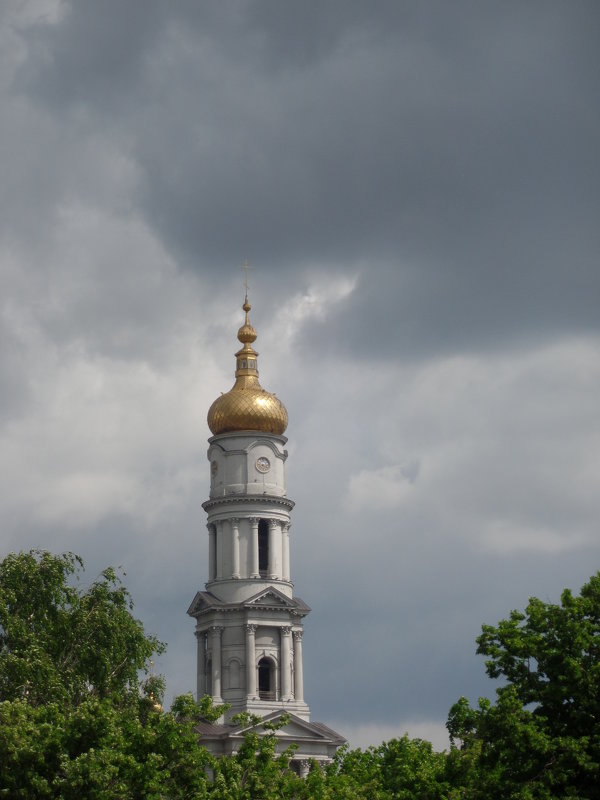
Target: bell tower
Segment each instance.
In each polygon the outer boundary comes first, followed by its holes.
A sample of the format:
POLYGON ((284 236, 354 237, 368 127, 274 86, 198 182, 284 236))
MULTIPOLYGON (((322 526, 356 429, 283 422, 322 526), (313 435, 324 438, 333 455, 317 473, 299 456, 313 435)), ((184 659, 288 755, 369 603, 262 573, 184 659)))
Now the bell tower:
POLYGON ((309 723, 310 711, 304 699, 302 650, 303 620, 311 609, 299 598, 294 596, 290 565, 290 515, 295 503, 287 497, 285 474, 287 411, 279 399, 262 388, 258 380, 257 353, 252 346, 258 336, 249 321, 250 306, 247 293, 243 307, 246 319, 236 335, 242 346, 236 353, 235 385, 214 401, 208 412, 208 424, 213 436, 209 439, 210 495, 203 507, 207 513, 208 543, 208 577, 204 590, 197 593, 187 613, 196 619, 198 698, 208 693, 216 703, 225 702, 230 705, 222 724, 243 710, 263 717, 284 711, 309 723))

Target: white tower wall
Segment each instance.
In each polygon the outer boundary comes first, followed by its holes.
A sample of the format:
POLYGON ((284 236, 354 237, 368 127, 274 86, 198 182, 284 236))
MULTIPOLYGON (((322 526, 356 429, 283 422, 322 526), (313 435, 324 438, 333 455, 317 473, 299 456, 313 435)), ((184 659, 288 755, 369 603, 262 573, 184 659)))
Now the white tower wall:
POLYGON ((303 698, 302 652, 302 620, 309 610, 304 603, 294 598, 290 570, 290 514, 294 503, 287 498, 285 477, 286 437, 278 435, 249 431, 218 434, 209 440, 208 457, 211 475, 210 499, 203 504, 207 514, 209 573, 205 592, 198 595, 190 611, 197 618, 198 656, 198 695, 211 694, 215 702, 225 702, 232 705, 224 720, 243 710, 264 715, 283 708, 309 720, 309 709, 303 698))

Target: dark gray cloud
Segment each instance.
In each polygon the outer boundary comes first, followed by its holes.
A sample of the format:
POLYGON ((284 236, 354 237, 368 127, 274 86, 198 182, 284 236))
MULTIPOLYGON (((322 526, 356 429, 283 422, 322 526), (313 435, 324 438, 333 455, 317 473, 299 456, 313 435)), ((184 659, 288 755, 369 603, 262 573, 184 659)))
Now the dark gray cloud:
POLYGON ((207 4, 118 3, 111 9, 97 3, 70 4, 60 22, 28 31, 30 54, 15 83, 61 114, 90 113, 90 125, 108 114, 111 133, 126 142, 139 169, 139 208, 180 262, 205 274, 223 271, 245 254, 269 273, 323 264, 361 273, 363 287, 351 311, 364 325, 378 326, 373 336, 334 337, 371 355, 374 341, 388 340, 390 354, 400 346, 412 352, 492 345, 503 337, 533 337, 557 326, 585 330, 597 327, 599 164, 596 145, 600 131, 597 36, 599 17, 595 4, 464 5, 376 3, 311 3, 292 9, 270 2, 232 4, 226 9, 207 4))

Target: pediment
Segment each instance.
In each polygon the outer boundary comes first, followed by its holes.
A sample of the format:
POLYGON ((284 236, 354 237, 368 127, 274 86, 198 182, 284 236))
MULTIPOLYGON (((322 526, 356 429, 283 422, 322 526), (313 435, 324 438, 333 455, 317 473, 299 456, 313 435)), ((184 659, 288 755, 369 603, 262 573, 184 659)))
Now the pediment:
POLYGON ((290 719, 289 723, 277 731, 276 735, 279 739, 284 740, 288 739, 296 741, 304 738, 313 740, 316 739, 326 739, 320 731, 316 731, 312 725, 296 718, 294 720, 290 719))
POLYGON ((325 743, 336 742, 340 744, 346 741, 338 733, 319 723, 312 723, 284 710, 277 710, 268 715, 256 726, 250 725, 241 727, 236 731, 237 735, 242 735, 251 729, 258 729, 261 734, 264 730, 264 722, 276 723, 286 714, 289 720, 287 724, 277 730, 275 734, 280 741, 298 742, 303 740, 320 741, 325 743))
POLYGON ((289 598, 277 589, 273 587, 270 587, 261 591, 250 598, 244 604, 246 608, 266 607, 270 608, 295 609, 296 605, 295 601, 289 598))
POLYGON ((196 616, 204 611, 218 606, 222 606, 222 603, 213 595, 207 592, 198 591, 195 596, 186 613, 191 616, 196 616))

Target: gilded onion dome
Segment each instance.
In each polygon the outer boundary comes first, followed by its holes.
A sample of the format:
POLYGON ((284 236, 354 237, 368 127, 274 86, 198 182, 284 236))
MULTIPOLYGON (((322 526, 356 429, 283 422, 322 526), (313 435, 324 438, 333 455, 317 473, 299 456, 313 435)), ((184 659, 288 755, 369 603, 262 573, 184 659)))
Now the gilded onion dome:
POLYGON ((237 337, 243 346, 236 354, 235 384, 229 392, 223 394, 212 403, 207 416, 208 425, 213 435, 229 432, 247 430, 259 431, 274 434, 283 434, 287 426, 288 420, 287 410, 278 398, 261 387, 258 379, 257 358, 258 354, 251 346, 257 337, 257 333, 250 323, 248 314, 251 308, 246 294, 245 301, 242 307, 245 313, 245 321, 238 331, 237 337))

